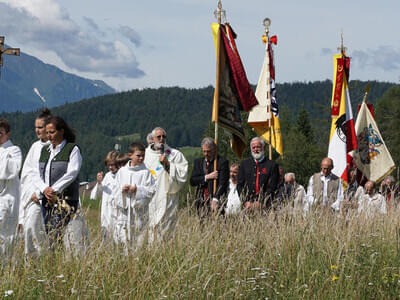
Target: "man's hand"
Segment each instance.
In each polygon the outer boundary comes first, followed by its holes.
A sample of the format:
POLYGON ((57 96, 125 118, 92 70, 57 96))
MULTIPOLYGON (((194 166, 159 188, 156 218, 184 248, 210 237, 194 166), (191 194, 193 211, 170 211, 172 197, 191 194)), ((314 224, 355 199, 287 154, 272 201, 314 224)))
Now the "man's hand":
POLYGON ((252 207, 252 203, 248 201, 247 200, 244 204, 244 207, 247 209, 251 209, 252 207))
POLYGON ((219 207, 219 203, 217 201, 211 200, 210 207, 212 212, 215 213, 217 212, 219 207))
POLYGON ((169 170, 169 165, 170 165, 168 160, 165 154, 162 154, 159 159, 160 163, 164 166, 166 170, 169 170))
POLYGON ((135 194, 137 190, 137 186, 135 184, 134 186, 130 186, 129 191, 130 194, 135 194))
POLYGON ((55 192, 51 187, 47 187, 44 191, 43 193, 48 201, 51 203, 55 203, 56 202, 54 198, 56 196, 55 192))
POLYGON ((122 193, 128 193, 130 189, 130 185, 124 185, 122 189, 122 193))
POLYGON ((35 203, 39 203, 39 200, 37 196, 36 197, 36 193, 33 193, 32 197, 31 195, 31 200, 35 203))
POLYGON ((210 173, 205 176, 205 179, 208 180, 213 180, 218 178, 218 171, 214 171, 210 173))
POLYGON ((97 175, 96 179, 98 184, 102 184, 100 183, 102 182, 104 177, 104 173, 102 172, 98 172, 97 175))
POLYGON ((261 203, 259 201, 251 202, 248 201, 244 203, 244 207, 247 209, 259 209, 261 207, 261 203))

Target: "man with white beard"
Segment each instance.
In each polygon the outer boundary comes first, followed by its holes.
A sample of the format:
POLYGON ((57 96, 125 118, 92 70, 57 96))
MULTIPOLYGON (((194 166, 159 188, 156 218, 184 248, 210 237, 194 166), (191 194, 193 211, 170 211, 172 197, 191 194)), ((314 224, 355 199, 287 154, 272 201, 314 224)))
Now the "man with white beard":
POLYGON ((174 229, 177 219, 177 214, 179 198, 179 192, 187 180, 188 168, 188 163, 181 152, 168 146, 166 142, 167 136, 166 132, 162 127, 157 127, 152 131, 153 143, 146 148, 144 164, 150 171, 156 181, 156 191, 149 205, 149 217, 150 233, 149 237, 151 242, 155 239, 159 239, 164 237, 174 229))
POLYGON ((251 153, 252 157, 241 162, 239 172, 237 188, 240 196, 243 201, 245 209, 257 209, 263 207, 268 209, 271 208, 273 201, 273 196, 279 180, 279 167, 275 162, 266 158, 264 153, 265 143, 261 138, 256 137, 251 140, 250 145, 251 153))

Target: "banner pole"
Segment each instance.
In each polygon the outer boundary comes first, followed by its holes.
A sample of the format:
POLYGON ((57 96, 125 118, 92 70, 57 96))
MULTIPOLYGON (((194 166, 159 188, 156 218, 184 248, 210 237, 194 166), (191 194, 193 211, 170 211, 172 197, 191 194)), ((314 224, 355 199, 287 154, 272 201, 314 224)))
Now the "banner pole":
MULTIPOLYGON (((217 166, 218 160, 217 162, 218 146, 218 116, 219 96, 220 74, 220 66, 221 58, 220 60, 221 52, 221 39, 220 37, 222 33, 221 28, 222 17, 225 17, 225 10, 222 9, 222 4, 221 0, 218 0, 217 8, 214 12, 215 15, 219 24, 217 36, 217 54, 216 77, 216 84, 214 96, 214 123, 215 125, 214 140, 216 147, 216 152, 214 160, 214 171, 217 171, 217 166)), ((214 195, 217 189, 217 179, 213 179, 213 189, 212 196, 214 195)))

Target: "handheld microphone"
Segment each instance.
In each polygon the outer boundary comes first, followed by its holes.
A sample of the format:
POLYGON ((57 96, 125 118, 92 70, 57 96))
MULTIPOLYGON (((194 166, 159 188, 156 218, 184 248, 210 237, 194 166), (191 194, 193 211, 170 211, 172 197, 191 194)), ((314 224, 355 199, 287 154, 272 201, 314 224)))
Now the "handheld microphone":
POLYGON ((164 154, 164 144, 161 144, 160 147, 160 153, 163 154, 164 154))

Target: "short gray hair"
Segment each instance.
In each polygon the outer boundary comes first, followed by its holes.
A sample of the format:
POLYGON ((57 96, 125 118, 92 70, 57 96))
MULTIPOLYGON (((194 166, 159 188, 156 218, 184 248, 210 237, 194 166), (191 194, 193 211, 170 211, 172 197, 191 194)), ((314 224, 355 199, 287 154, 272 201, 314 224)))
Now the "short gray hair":
POLYGON ((153 143, 153 141, 154 135, 152 133, 148 133, 147 137, 146 138, 146 142, 149 144, 153 143))
POLYGON ((295 179, 295 174, 290 172, 288 174, 287 172, 284 176, 285 181, 287 178, 291 176, 291 178, 292 176, 294 181, 295 179))
POLYGON ((163 131, 164 135, 167 136, 167 134, 165 130, 161 127, 155 127, 152 131, 151 133, 153 137, 155 137, 155 133, 158 129, 159 130, 163 131))
POLYGON ((265 148, 265 142, 262 138, 258 137, 255 137, 251 139, 250 144, 251 145, 254 141, 258 141, 261 142, 263 149, 265 148))
POLYGON ((216 149, 216 145, 213 139, 209 137, 205 137, 205 139, 204 137, 201 143, 201 147, 203 147, 203 145, 211 146, 214 149, 216 149))
POLYGON ((396 182, 395 181, 394 177, 390 175, 386 177, 386 180, 388 180, 392 183, 396 182))

